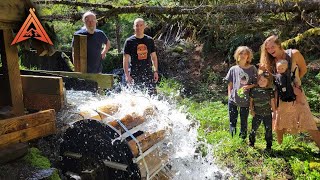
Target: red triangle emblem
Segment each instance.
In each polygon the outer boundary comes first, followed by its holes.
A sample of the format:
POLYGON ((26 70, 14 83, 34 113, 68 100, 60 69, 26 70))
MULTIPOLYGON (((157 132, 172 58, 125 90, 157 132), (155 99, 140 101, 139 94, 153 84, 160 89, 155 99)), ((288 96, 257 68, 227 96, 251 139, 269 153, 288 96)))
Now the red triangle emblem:
POLYGON ((12 45, 13 45, 20 42, 30 38, 32 37, 44 42, 49 43, 47 44, 53 45, 53 44, 43 27, 38 19, 34 13, 35 9, 30 8, 29 10, 30 14, 29 15, 20 29, 18 33, 15 38, 11 44, 12 45))

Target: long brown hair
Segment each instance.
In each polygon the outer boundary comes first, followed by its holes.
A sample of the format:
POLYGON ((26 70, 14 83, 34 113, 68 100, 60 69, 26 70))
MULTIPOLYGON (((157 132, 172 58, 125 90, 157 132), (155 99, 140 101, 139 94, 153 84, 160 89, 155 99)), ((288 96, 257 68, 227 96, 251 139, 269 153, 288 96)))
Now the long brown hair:
POLYGON ((281 42, 278 37, 279 36, 273 35, 267 38, 261 46, 260 64, 261 65, 265 67, 269 72, 273 72, 273 68, 275 67, 275 63, 274 59, 275 59, 272 55, 267 52, 266 48, 266 44, 270 42, 274 42, 277 46, 278 44, 282 49, 281 42))

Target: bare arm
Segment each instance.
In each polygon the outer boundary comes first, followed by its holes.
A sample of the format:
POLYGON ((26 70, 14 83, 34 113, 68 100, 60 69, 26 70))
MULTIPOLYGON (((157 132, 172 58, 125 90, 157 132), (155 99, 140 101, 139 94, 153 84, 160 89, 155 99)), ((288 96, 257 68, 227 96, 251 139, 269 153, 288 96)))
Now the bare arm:
POLYGON ((129 61, 130 55, 128 54, 124 54, 123 57, 123 67, 125 75, 126 81, 129 83, 133 82, 132 81, 132 79, 129 73, 129 61))
POLYGON ((157 52, 152 52, 151 55, 151 59, 153 64, 154 70, 154 81, 157 82, 159 78, 158 75, 158 59, 156 53, 157 52))
POLYGON ((233 88, 233 84, 234 83, 230 82, 228 84, 228 97, 232 96, 231 95, 231 91, 233 88))
POLYGON ((275 119, 276 117, 276 105, 275 98, 272 98, 270 101, 272 112, 272 119, 275 119))
POLYGON ((272 111, 275 112, 276 110, 276 105, 275 98, 272 98, 270 102, 272 111))
POLYGON ((74 47, 72 47, 72 62, 74 65, 74 47))
POLYGON ((295 62, 299 69, 299 76, 301 80, 302 78, 306 73, 307 71, 307 66, 304 58, 300 52, 298 50, 294 49, 292 52, 292 60, 295 61, 295 62))
POLYGON ((108 40, 105 45, 101 53, 101 54, 102 59, 104 59, 106 55, 106 54, 109 50, 111 46, 110 41, 108 40))

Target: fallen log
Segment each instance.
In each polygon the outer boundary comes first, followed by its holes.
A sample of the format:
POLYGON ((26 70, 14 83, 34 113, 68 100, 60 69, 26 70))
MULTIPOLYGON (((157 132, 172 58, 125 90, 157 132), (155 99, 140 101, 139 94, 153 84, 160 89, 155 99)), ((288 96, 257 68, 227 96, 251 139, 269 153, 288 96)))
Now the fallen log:
MULTIPOLYGON (((63 4, 69 6, 77 6, 86 7, 101 8, 108 9, 103 11, 95 9, 95 11, 99 17, 109 18, 121 14, 139 13, 150 14, 168 14, 172 15, 187 14, 192 14, 223 13, 239 13, 243 14, 264 13, 296 12, 300 12, 303 10, 306 12, 316 11, 320 9, 320 1, 303 1, 293 2, 287 1, 282 4, 262 2, 261 3, 241 4, 227 4, 215 6, 211 5, 189 6, 176 6, 172 7, 156 6, 121 6, 117 7, 110 5, 97 4, 76 2, 70 1, 62 1, 35 1, 35 3, 44 5, 53 4, 63 4)), ((80 20, 82 16, 82 13, 75 13, 77 14, 59 15, 56 14, 48 16, 42 16, 41 19, 46 20, 80 20)))

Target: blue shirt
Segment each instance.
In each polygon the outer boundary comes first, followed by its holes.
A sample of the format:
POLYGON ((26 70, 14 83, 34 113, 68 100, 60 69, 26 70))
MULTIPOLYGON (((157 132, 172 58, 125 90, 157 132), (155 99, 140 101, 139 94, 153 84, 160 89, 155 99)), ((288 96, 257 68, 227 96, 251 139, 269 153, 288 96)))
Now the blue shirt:
MULTIPOLYGON (((85 29, 80 29, 73 34, 76 35, 86 35, 87 37, 87 72, 90 73, 101 73, 102 71, 102 59, 101 55, 102 45, 107 43, 108 41, 108 39, 104 32, 98 29, 97 28, 93 34, 87 33, 89 32, 85 29)), ((72 39, 72 47, 73 45, 74 39, 72 39)))

